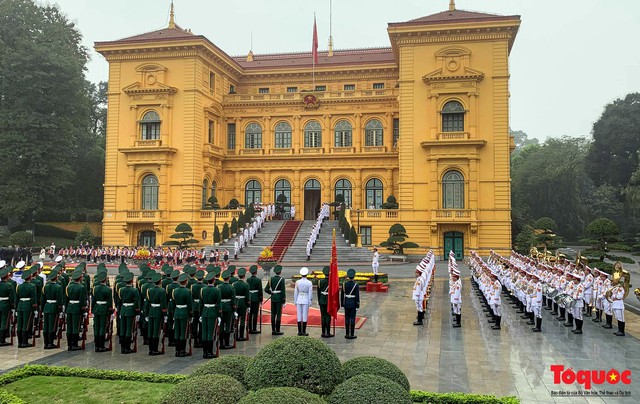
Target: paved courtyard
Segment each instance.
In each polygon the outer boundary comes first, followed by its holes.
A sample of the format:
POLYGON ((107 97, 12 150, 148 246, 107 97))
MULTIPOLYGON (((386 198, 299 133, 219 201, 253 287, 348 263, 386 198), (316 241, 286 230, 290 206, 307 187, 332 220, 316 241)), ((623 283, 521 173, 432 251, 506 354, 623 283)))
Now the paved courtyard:
MULTIPOLYGON (((411 297, 414 264, 384 265, 384 270, 390 273, 390 293, 362 293, 360 315, 368 318, 363 327, 356 331, 357 340, 343 339, 343 330, 337 329, 335 338, 324 341, 344 360, 358 356, 373 355, 387 359, 398 365, 408 376, 412 388, 438 392, 468 392, 481 394, 514 395, 526 403, 532 402, 635 403, 640 399, 640 382, 636 380, 640 370, 640 317, 627 311, 627 337, 614 337, 612 330, 605 330, 585 316, 584 335, 574 335, 545 310, 543 316, 543 333, 534 333, 511 305, 503 305, 503 328, 499 331, 491 329, 468 278, 468 269, 462 265, 463 281, 462 328, 451 328, 446 264, 439 263, 424 326, 412 326, 416 314, 411 297), (551 391, 576 392, 584 391, 579 385, 554 385, 550 366, 556 364, 577 370, 632 370, 632 384, 598 385, 593 390, 623 391, 630 392, 630 397, 559 398, 551 395, 551 391)), ((117 349, 109 353, 94 354, 92 342, 85 352, 44 351, 39 339, 37 348, 23 349, 9 347, 0 349, 0 373, 28 363, 145 371, 167 373, 188 373, 203 362, 200 349, 194 350, 194 357, 175 358, 171 347, 167 355, 151 357, 140 339, 138 354, 121 355, 117 349)), ((233 353, 252 355, 276 337, 263 333, 252 337, 250 342, 239 342, 236 351, 220 351, 222 355, 233 353)), ((321 328, 310 328, 311 338, 320 338, 321 328)), ((286 335, 296 335, 295 327, 282 327, 286 335)), ((294 266, 284 269, 289 276, 297 270, 294 266)), ((356 269, 371 270, 364 263, 356 269)))

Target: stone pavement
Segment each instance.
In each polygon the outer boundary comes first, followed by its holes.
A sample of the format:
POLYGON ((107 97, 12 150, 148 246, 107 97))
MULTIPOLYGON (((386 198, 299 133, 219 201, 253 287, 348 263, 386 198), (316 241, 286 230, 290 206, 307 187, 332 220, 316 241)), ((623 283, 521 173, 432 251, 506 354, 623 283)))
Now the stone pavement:
MULTIPOLYGON (((640 381, 636 380, 640 372, 640 316, 627 312, 627 337, 614 337, 612 330, 605 330, 585 317, 584 335, 574 335, 544 309, 542 333, 533 333, 510 305, 503 305, 503 328, 499 331, 491 329, 468 279, 468 270, 462 263, 463 284, 462 328, 451 328, 446 263, 439 263, 424 326, 412 326, 416 313, 411 297, 413 280, 408 278, 416 264, 395 265, 388 272, 398 274, 392 277, 389 293, 370 294, 362 293, 360 315, 369 318, 357 333, 358 340, 345 340, 341 329, 336 330, 337 337, 325 341, 343 361, 357 356, 372 355, 387 359, 399 366, 408 376, 412 388, 438 392, 462 392, 517 396, 525 403, 628 403, 640 401, 640 381), (578 385, 554 385, 550 366, 556 364, 577 370, 632 370, 631 385, 605 384, 593 390, 629 391, 632 396, 624 398, 612 397, 560 398, 551 396, 551 391, 578 392, 584 390, 578 385)), ((172 373, 188 373, 203 362, 200 349, 194 350, 194 357, 175 358, 171 347, 164 356, 148 357, 146 348, 140 341, 138 354, 121 355, 117 346, 114 352, 98 354, 93 352, 93 343, 88 343, 86 352, 44 351, 40 339, 36 348, 18 349, 14 347, 0 348, 0 372, 28 363, 172 373)), ((222 355, 233 353, 252 355, 276 337, 263 333, 252 337, 251 341, 238 343, 238 350, 220 351, 222 355)), ((320 338, 320 328, 309 328, 310 338, 320 338)), ((295 327, 282 327, 286 335, 295 335, 295 327)), ((364 264, 361 270, 369 270, 364 264)), ((292 267, 287 274, 294 272, 292 267)))

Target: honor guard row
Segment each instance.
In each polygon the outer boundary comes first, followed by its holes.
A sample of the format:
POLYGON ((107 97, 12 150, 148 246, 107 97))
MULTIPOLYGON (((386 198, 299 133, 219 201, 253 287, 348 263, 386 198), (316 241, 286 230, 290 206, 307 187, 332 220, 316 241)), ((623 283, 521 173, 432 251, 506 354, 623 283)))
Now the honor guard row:
POLYGON ((433 252, 431 249, 416 267, 416 279, 413 290, 412 299, 415 303, 417 312, 417 318, 413 325, 423 325, 423 322, 427 306, 427 302, 435 268, 435 257, 433 252))

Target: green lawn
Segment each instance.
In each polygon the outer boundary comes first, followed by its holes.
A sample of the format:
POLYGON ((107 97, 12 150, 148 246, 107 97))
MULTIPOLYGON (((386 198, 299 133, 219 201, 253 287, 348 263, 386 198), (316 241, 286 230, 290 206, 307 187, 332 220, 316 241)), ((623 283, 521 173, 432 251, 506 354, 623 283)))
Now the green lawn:
POLYGON ((19 397, 28 403, 78 403, 94 404, 105 403, 158 403, 166 392, 173 388, 173 384, 126 381, 116 381, 69 377, 45 376, 31 376, 7 385, 2 388, 19 397))

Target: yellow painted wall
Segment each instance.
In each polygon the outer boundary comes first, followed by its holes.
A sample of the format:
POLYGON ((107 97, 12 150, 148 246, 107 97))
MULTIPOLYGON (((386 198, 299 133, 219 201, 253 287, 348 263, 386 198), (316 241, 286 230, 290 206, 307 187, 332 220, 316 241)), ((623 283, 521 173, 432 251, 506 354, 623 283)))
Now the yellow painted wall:
MULTIPOLYGON (((388 227, 399 221, 407 228, 410 240, 443 254, 443 233, 456 230, 464 234, 465 254, 470 249, 508 251, 511 243, 509 154, 511 142, 508 131, 508 56, 520 19, 447 24, 446 29, 436 24, 391 24, 388 29, 395 62, 315 67, 315 85, 327 85, 327 91, 313 91, 319 102, 318 108, 306 108, 301 90, 313 88, 311 69, 306 67, 263 70, 244 69, 203 37, 151 41, 99 43, 96 48, 110 63, 103 240, 107 244, 136 244, 140 230, 156 231, 158 244, 164 242, 181 221, 191 224, 198 239, 204 229, 210 234, 204 244, 212 244, 213 220, 210 211, 202 211, 202 186, 205 179, 210 188, 215 181, 218 201, 224 207, 232 197, 244 203, 245 185, 253 179, 261 183, 263 203, 275 201, 274 184, 281 179, 289 181, 298 219, 305 210, 304 185, 311 178, 321 183, 321 201, 333 202, 336 180, 347 179, 352 183, 352 208, 366 209, 365 183, 375 177, 383 183, 383 196, 395 195, 401 208, 397 211, 366 210, 360 217, 360 226, 372 226, 374 245, 386 240, 388 227), (444 210, 442 204, 442 176, 452 168, 464 174, 464 210, 444 210), (458 100, 466 107, 464 133, 442 133, 440 111, 446 100, 458 100), (159 179, 158 211, 142 211, 142 179, 150 173, 159 179), (149 109, 161 114, 160 141, 141 141, 140 120, 149 109), (381 120, 384 131, 382 147, 365 147, 364 127, 371 118, 381 120), (334 127, 342 119, 352 124, 353 147, 342 149, 334 148, 334 127), (304 148, 304 125, 314 119, 323 127, 321 148, 304 148), (284 120, 292 126, 292 148, 275 149, 275 126, 284 120), (245 128, 253 122, 262 126, 262 149, 244 149, 245 128), (227 142, 227 128, 230 123, 236 124, 236 148, 230 151, 227 142), (393 120, 400 118, 399 146, 392 146, 393 120), (208 143, 208 121, 214 122, 214 142, 208 143), (344 84, 356 84, 356 91, 344 91, 344 84), (373 91, 372 83, 384 83, 384 89, 373 91), (210 73, 215 74, 214 89, 210 86, 210 73), (230 84, 236 88, 236 94, 228 94, 230 84), (298 87, 298 92, 287 92, 287 87, 298 87), (259 93, 259 88, 269 88, 269 94, 259 93)), ((232 212, 218 212, 217 224, 230 223, 232 212)))

